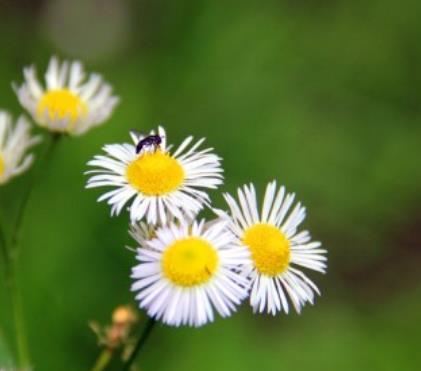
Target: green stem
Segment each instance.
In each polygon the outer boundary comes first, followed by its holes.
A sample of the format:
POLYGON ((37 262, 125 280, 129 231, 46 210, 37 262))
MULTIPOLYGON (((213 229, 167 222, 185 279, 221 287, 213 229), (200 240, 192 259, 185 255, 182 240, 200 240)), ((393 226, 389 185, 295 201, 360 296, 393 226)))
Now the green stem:
POLYGON ((138 354, 141 350, 149 337, 150 334, 156 322, 153 318, 149 318, 147 323, 146 324, 142 334, 139 338, 133 350, 128 359, 124 364, 123 367, 123 371, 129 371, 131 366, 135 360, 138 354))
MULTIPOLYGON (((24 370, 30 368, 30 360, 26 336, 20 286, 17 278, 19 255, 19 240, 25 213, 29 199, 35 184, 39 177, 42 169, 46 167, 38 164, 37 169, 27 187, 18 210, 17 218, 12 231, 9 249, 6 249, 7 255, 7 262, 6 266, 7 282, 9 288, 14 322, 19 368, 24 370)), ((47 160, 56 144, 60 136, 53 133, 51 139, 42 157, 47 160)))
POLYGON ((17 280, 17 260, 10 261, 8 272, 8 284, 11 300, 13 315, 14 327, 16 339, 16 345, 18 356, 18 364, 22 370, 26 370, 30 365, 30 360, 26 337, 26 333, 25 329, 23 309, 21 296, 21 292, 19 284, 17 280))
POLYGON ((96 361, 94 367, 93 365, 92 371, 101 371, 105 369, 111 360, 112 359, 113 351, 111 348, 105 348, 100 354, 96 361))

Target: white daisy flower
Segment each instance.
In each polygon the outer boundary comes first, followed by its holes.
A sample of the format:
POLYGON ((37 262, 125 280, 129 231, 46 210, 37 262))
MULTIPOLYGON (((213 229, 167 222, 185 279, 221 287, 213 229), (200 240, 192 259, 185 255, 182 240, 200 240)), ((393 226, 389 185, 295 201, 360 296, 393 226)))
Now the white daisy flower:
POLYGON ((227 228, 227 221, 219 221, 210 223, 196 222, 190 224, 182 221, 178 223, 171 223, 165 227, 161 227, 156 230, 156 237, 150 240, 143 240, 143 236, 139 237, 143 244, 137 249, 137 258, 141 263, 132 269, 132 277, 135 281, 132 286, 132 291, 139 292, 136 296, 140 307, 146 310, 148 315, 173 326, 187 325, 197 327, 213 321, 215 309, 223 318, 231 315, 242 300, 248 296, 249 280, 238 272, 242 265, 249 264, 249 253, 247 249, 241 246, 235 245, 235 237, 227 228))
POLYGON ((274 315, 279 311, 284 310, 287 314, 289 310, 287 296, 298 313, 307 301, 313 304, 316 293, 320 295, 318 288, 297 266, 306 268, 324 273, 327 259, 324 255, 327 251, 320 248, 321 242, 312 242, 308 231, 297 232, 297 228, 305 218, 305 208, 299 203, 290 211, 294 198, 294 194, 286 194, 284 186, 278 189, 275 181, 267 185, 262 209, 260 214, 258 208, 255 189, 252 184, 238 189, 238 202, 229 194, 224 195, 230 209, 232 218, 230 228, 237 237, 239 245, 248 247, 250 251, 252 264, 243 273, 251 277, 251 286, 250 303, 255 312, 268 312, 274 315))
POLYGON ((109 118, 118 101, 117 97, 112 95, 112 89, 110 85, 104 82, 101 76, 95 73, 91 74, 87 80, 82 64, 78 61, 60 63, 56 57, 52 57, 45 75, 46 89, 42 86, 37 77, 34 66, 24 68, 24 83, 20 86, 12 85, 21 104, 32 116, 35 122, 51 131, 80 135, 92 128, 101 124, 109 118))
POLYGON ((20 116, 13 128, 12 117, 7 111, 0 111, 0 185, 4 184, 14 177, 21 174, 29 168, 34 160, 34 156, 32 154, 26 155, 27 150, 36 144, 40 141, 40 136, 31 137, 30 132, 31 126, 24 116, 20 116))
MULTIPOLYGON (((200 189, 214 189, 223 182, 222 170, 219 157, 211 152, 212 148, 198 150, 204 139, 199 140, 187 150, 187 148, 192 141, 193 137, 186 138, 174 153, 170 153, 171 146, 167 147, 164 128, 159 127, 158 134, 162 141, 158 146, 144 146, 138 154, 135 145, 145 137, 132 134, 132 138, 135 144, 119 144, 107 145, 103 148, 108 156, 96 156, 87 164, 97 168, 87 173, 97 173, 88 180, 87 188, 107 186, 115 188, 101 196, 98 201, 107 200, 108 204, 112 205, 111 214, 118 215, 126 203, 133 198, 130 208, 130 217, 133 223, 146 217, 148 223, 155 224, 159 223, 166 224, 169 214, 178 219, 183 218, 193 218, 210 200, 208 194, 200 189)), ((150 135, 155 135, 153 130, 150 135)))

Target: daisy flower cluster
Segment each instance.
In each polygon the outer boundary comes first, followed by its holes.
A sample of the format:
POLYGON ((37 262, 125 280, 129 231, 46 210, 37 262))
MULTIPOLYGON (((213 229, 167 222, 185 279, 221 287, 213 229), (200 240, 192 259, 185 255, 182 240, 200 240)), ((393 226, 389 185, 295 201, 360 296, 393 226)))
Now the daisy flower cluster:
MULTIPOLYGON (((143 342, 156 320, 171 326, 183 326, 199 327, 213 321, 217 315, 227 317, 233 314, 244 301, 248 301, 254 313, 289 313, 291 306, 299 313, 307 303, 313 304, 320 291, 304 271, 309 270, 325 273, 326 267, 326 250, 321 248, 321 242, 312 241, 309 231, 299 229, 306 216, 306 209, 295 199, 295 195, 273 181, 268 184, 262 198, 258 197, 254 184, 239 186, 235 194, 223 193, 227 209, 214 209, 210 193, 223 185, 224 177, 220 158, 212 148, 204 147, 204 138, 197 140, 188 135, 177 147, 167 143, 167 134, 162 126, 145 135, 131 131, 131 143, 111 144, 103 146, 103 152, 89 161, 87 188, 108 188, 97 200, 106 202, 110 207, 112 217, 128 211, 130 221, 128 231, 138 246, 133 251, 137 261, 131 272, 132 284, 131 289, 139 306, 152 318, 137 344, 143 342), (207 208, 213 216, 210 220, 203 219, 199 214, 207 208)), ((41 140, 40 136, 31 134, 31 121, 53 134, 52 139, 62 135, 79 136, 109 119, 119 101, 112 88, 98 73, 87 74, 79 61, 60 61, 53 56, 41 82, 34 66, 24 68, 24 83, 12 85, 19 101, 30 117, 20 116, 15 122, 8 111, 0 110, 0 186, 29 169, 35 157, 30 151, 41 140)), ((98 324, 91 324, 100 342, 106 346, 104 353, 108 361, 113 350, 130 343, 131 328, 138 318, 126 307, 121 307, 113 316, 113 324, 103 329, 98 324)), ((15 317, 17 350, 20 368, 29 370, 25 336, 21 331, 22 318, 15 317)), ((18 243, 16 238, 11 238, 10 247, 3 238, 5 263, 17 258, 18 243)), ((125 366, 129 367, 140 347, 135 347, 125 366)), ((20 215, 13 229, 18 231, 22 219, 20 215)), ((22 313, 15 300, 14 313, 22 313)), ((100 354, 98 361, 102 366, 104 360, 100 354)), ((27 187, 26 200, 32 187, 27 187)))
POLYGON ((326 252, 319 242, 312 241, 308 230, 298 230, 306 215, 306 210, 299 202, 295 204, 295 196, 273 181, 268 184, 260 206, 254 184, 240 186, 235 195, 224 193, 227 210, 213 209, 208 191, 218 188, 223 182, 221 159, 212 148, 202 148, 204 139, 196 140, 189 135, 177 148, 167 144, 167 133, 160 127, 146 135, 131 132, 132 143, 112 144, 103 146, 104 153, 87 162, 90 167, 87 188, 105 187, 109 188, 97 201, 107 201, 111 209, 111 215, 118 215, 127 208, 130 218, 129 233, 137 243, 136 254, 137 264, 132 269, 132 290, 139 305, 150 317, 172 326, 184 325, 198 327, 213 321, 216 313, 226 318, 236 311, 241 302, 248 299, 254 312, 276 314, 280 312, 288 313, 291 306, 299 313, 306 303, 313 304, 320 291, 303 270, 307 269, 324 273, 326 269, 326 252), (211 209, 215 217, 208 221, 200 218, 199 213, 205 208, 211 209))

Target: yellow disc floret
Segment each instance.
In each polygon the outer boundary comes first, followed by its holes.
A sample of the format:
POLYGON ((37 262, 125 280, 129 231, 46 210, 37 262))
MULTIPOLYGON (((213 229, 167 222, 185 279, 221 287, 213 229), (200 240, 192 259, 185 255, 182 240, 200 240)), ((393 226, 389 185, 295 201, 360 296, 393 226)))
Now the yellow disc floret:
POLYGON ((38 104, 37 109, 37 114, 42 120, 46 112, 50 120, 64 119, 69 118, 69 125, 73 124, 81 117, 86 116, 88 109, 86 103, 82 101, 80 97, 76 95, 67 89, 49 90, 43 95, 38 104))
POLYGON ((183 169, 179 162, 167 153, 166 153, 159 150, 155 152, 147 152, 138 157, 138 158, 128 165, 126 175, 129 182, 132 186, 145 195, 150 196, 159 196, 170 193, 180 187, 184 179, 185 174, 183 169))
POLYGON ((243 242, 250 250, 253 262, 258 271, 262 274, 270 276, 275 276, 285 271, 289 264, 290 260, 290 244, 286 237, 279 229, 272 225, 262 223, 254 225, 246 230, 242 240, 243 242))
POLYGON ((214 247, 204 239, 196 237, 187 237, 187 238, 176 241, 165 250, 162 260, 162 267, 164 275, 174 284, 185 287, 190 287, 203 284, 211 278, 217 269, 218 261, 218 257, 214 247))
POLYGON ((0 177, 2 176, 5 170, 5 164, 2 156, 0 153, 0 177))

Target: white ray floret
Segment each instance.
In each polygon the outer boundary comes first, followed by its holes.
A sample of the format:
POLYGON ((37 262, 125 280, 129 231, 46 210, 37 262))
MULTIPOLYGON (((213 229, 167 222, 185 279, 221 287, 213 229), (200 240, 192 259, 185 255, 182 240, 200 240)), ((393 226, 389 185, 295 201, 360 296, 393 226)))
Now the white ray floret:
POLYGON ((255 312, 268 312, 274 315, 281 310, 288 313, 290 301, 298 313, 307 302, 314 304, 315 294, 321 295, 316 285, 302 272, 301 267, 324 273, 326 268, 326 250, 320 248, 321 243, 312 241, 308 231, 297 232, 298 227, 304 219, 306 212, 304 207, 299 203, 292 208, 295 195, 287 192, 283 186, 278 189, 275 181, 267 185, 262 207, 260 212, 257 201, 255 187, 251 184, 238 189, 238 201, 228 194, 223 195, 230 209, 231 222, 229 227, 236 236, 238 245, 248 247, 251 253, 251 264, 243 273, 251 278, 250 304, 255 312))
POLYGON ((0 185, 5 183, 14 177, 21 174, 29 168, 33 162, 34 158, 33 154, 27 154, 28 149, 29 149, 40 141, 40 136, 31 136, 30 133, 31 126, 24 116, 19 117, 15 125, 13 124, 11 115, 5 111, 0 111, 0 185))
POLYGON ((187 223, 182 221, 177 223, 170 223, 165 227, 159 227, 156 231, 156 237, 146 241, 143 234, 135 240, 142 242, 141 246, 137 249, 137 259, 140 263, 132 269, 132 277, 134 281, 131 290, 137 292, 136 298, 140 307, 146 310, 148 315, 169 325, 174 326, 186 325, 197 327, 213 321, 215 310, 223 317, 231 315, 242 300, 248 296, 249 280, 238 272, 245 265, 249 265, 249 254, 248 249, 241 246, 235 245, 235 237, 227 228, 227 221, 220 220, 210 223, 199 222, 187 223))
MULTIPOLYGON (((132 133, 133 144, 118 144, 106 145, 102 148, 107 154, 95 156, 88 164, 96 169, 88 172, 95 174, 88 180, 87 188, 102 187, 110 187, 115 188, 100 196, 98 201, 106 200, 111 206, 111 215, 118 215, 126 204, 132 201, 129 207, 131 221, 136 222, 145 217, 148 223, 155 224, 159 223, 166 224, 169 215, 178 218, 192 218, 211 200, 204 189, 214 189, 223 183, 222 169, 220 164, 221 159, 212 152, 212 148, 199 150, 199 146, 204 142, 203 138, 188 148, 193 140, 191 136, 185 139, 174 152, 170 153, 171 146, 167 146, 165 130, 159 126, 158 134, 163 141, 157 146, 145 146, 136 154, 136 144, 145 137, 132 133)), ((153 130, 150 135, 156 135, 153 130)))
POLYGON ((45 76, 45 88, 39 81, 34 66, 24 68, 24 82, 19 86, 15 83, 13 87, 21 104, 29 113, 37 124, 51 131, 80 135, 92 128, 101 124, 110 117, 119 99, 112 95, 112 87, 101 78, 100 74, 92 73, 88 78, 80 61, 65 61, 61 62, 55 57, 51 57, 45 76))

